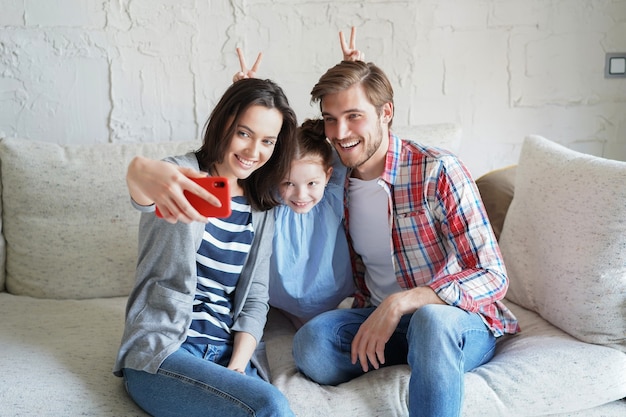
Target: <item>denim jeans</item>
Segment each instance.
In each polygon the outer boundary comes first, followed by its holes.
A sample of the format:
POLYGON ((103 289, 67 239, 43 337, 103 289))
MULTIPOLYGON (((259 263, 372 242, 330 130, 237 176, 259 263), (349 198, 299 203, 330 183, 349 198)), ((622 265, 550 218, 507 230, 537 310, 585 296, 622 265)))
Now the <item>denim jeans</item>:
MULTIPOLYGON (((385 366, 408 363, 411 370, 408 405, 410 416, 456 417, 460 416, 464 390, 464 373, 469 371, 490 360, 495 350, 495 338, 478 314, 447 305, 426 305, 411 315, 403 316, 398 326, 385 347, 385 366)), ((316 317, 299 329, 294 338, 293 353, 296 365, 301 372, 320 384, 336 385, 362 375, 363 371, 359 362, 352 364, 350 355, 351 343, 361 325, 375 309, 373 307, 360 309, 340 309, 327 312, 316 317)))
POLYGON ((144 410, 153 416, 268 416, 293 416, 287 400, 279 390, 258 376, 255 369, 248 364, 245 375, 226 368, 232 353, 232 346, 197 345, 185 343, 180 349, 172 354, 164 361, 156 374, 125 368, 124 375, 126 389, 133 400, 144 410))

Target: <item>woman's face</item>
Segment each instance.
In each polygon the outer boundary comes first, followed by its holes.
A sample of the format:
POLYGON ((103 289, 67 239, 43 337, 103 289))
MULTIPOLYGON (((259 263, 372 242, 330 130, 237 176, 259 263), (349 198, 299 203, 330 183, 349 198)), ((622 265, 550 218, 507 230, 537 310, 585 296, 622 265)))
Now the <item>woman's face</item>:
POLYGON ((271 109, 261 105, 253 105, 242 114, 235 128, 235 133, 231 139, 222 163, 216 165, 218 175, 223 176, 231 180, 231 186, 235 185, 238 179, 245 179, 269 160, 275 148, 276 142, 283 123, 283 117, 279 110, 273 108, 271 109))

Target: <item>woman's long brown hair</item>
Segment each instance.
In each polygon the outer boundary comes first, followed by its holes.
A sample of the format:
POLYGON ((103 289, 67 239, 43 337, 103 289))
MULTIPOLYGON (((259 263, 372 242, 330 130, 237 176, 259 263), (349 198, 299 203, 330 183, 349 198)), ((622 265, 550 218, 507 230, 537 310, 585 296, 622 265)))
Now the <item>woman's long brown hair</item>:
POLYGON ((267 210, 279 204, 274 192, 275 186, 288 172, 295 145, 295 134, 297 126, 297 118, 282 89, 272 81, 251 78, 237 81, 228 88, 212 112, 207 122, 204 135, 203 145, 196 153, 202 171, 211 172, 216 164, 221 163, 230 144, 230 140, 234 136, 239 119, 250 106, 260 105, 270 109, 276 109, 283 115, 283 122, 277 138, 274 150, 270 158, 264 165, 253 172, 248 178, 238 180, 239 185, 243 188, 244 194, 253 208, 257 210, 267 210))

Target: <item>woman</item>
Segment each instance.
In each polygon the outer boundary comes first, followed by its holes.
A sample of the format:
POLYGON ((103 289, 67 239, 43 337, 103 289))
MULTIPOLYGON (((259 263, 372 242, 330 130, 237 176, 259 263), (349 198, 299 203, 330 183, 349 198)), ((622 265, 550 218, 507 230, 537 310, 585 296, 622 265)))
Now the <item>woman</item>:
POLYGON ((274 224, 272 208, 278 204, 272 189, 289 168, 297 120, 282 90, 270 80, 248 79, 229 87, 210 116, 201 149, 196 152, 159 161, 137 157, 130 164, 127 177, 128 186, 135 206, 142 211, 139 234, 139 248, 135 287, 129 297, 126 313, 126 326, 114 370, 115 375, 123 376, 128 393, 138 405, 152 415, 293 416, 286 399, 277 389, 261 378, 268 377, 253 356, 261 338, 268 308, 268 274, 274 224), (225 219, 206 219, 195 213, 186 216, 174 197, 188 190, 218 204, 213 196, 188 178, 203 175, 227 177, 232 196, 232 215, 225 219), (156 205, 164 219, 154 216, 156 205))

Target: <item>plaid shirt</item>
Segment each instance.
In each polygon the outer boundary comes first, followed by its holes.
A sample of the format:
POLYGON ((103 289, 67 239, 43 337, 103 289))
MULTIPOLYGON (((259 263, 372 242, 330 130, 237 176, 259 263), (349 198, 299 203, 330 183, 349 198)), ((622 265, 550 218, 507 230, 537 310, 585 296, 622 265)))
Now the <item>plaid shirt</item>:
MULTIPOLYGON (((495 336, 520 331, 516 318, 500 300, 504 297, 508 286, 508 280, 500 251, 477 188, 463 164, 455 156, 440 149, 422 146, 410 141, 402 140, 390 133, 390 145, 387 153, 384 171, 378 183, 388 194, 394 269, 398 284, 405 290, 425 285, 431 287, 444 302, 471 312, 479 313, 495 336)), ((366 286, 364 276, 365 267, 359 255, 354 252, 349 233, 348 177, 345 195, 345 219, 357 289, 354 306, 361 307, 369 304, 369 292, 366 286)))

